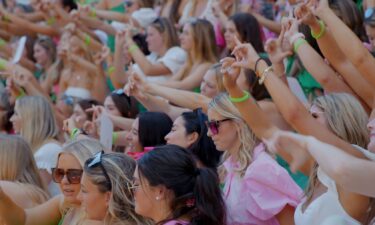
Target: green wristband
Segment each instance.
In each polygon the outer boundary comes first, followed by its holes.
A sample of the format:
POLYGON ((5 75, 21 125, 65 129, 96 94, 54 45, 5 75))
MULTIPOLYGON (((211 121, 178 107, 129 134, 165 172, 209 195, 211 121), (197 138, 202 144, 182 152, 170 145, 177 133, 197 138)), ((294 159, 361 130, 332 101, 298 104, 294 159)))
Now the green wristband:
POLYGON ((296 54, 300 46, 308 42, 304 39, 302 38, 297 39, 294 43, 294 51, 296 54))
POLYGON ((109 75, 113 73, 115 71, 115 67, 114 66, 110 66, 107 70, 107 74, 109 75))
POLYGON ((314 39, 320 39, 325 33, 326 28, 324 22, 320 20, 319 19, 320 31, 318 34, 315 34, 311 29, 311 34, 314 39))
POLYGON ((140 48, 135 44, 131 45, 128 49, 129 53, 131 53, 131 54, 136 50, 140 48))
POLYGON ((22 88, 20 90, 20 94, 15 98, 18 99, 19 99, 25 96, 26 96, 25 90, 22 88))
POLYGON ((250 93, 246 91, 242 91, 244 92, 244 96, 243 96, 239 98, 234 98, 229 96, 230 101, 233 103, 240 103, 245 101, 249 99, 250 97, 250 93))
POLYGON ((71 133, 70 135, 70 139, 73 140, 75 140, 80 133, 80 129, 76 128, 74 128, 71 133))
POLYGON ((3 59, 0 58, 0 70, 5 70, 6 68, 7 61, 3 59))
POLYGON ((115 144, 118 139, 119 134, 117 132, 113 132, 112 135, 112 140, 113 146, 115 144))
POLYGON ((91 37, 88 35, 86 35, 84 41, 86 46, 89 47, 91 42, 91 37))
POLYGON ((0 47, 1 47, 5 46, 7 42, 5 40, 1 38, 0 39, 0 47))

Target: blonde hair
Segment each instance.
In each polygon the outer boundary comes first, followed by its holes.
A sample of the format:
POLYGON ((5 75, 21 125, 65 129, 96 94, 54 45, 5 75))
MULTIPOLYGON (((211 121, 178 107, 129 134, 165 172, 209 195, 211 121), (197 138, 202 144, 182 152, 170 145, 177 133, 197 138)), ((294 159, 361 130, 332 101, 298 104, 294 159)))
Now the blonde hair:
MULTIPOLYGON (((63 146, 62 151, 58 156, 58 160, 62 154, 70 154, 74 156, 79 162, 82 168, 83 168, 86 161, 87 160, 92 157, 103 149, 103 147, 100 142, 95 139, 89 138, 77 140, 70 142, 63 146)), ((81 224, 85 219, 85 213, 83 209, 77 209, 68 204, 64 202, 60 206, 60 211, 62 215, 67 215, 65 214, 71 213, 74 215, 70 223, 71 224, 81 224)))
POLYGON ((215 75, 215 79, 217 84, 218 90, 218 92, 224 92, 226 91, 223 81, 223 73, 221 71, 221 64, 219 63, 217 63, 213 65, 209 70, 213 71, 215 75))
POLYGON ((186 62, 184 67, 183 77, 186 77, 190 71, 193 64, 198 63, 213 63, 217 62, 218 58, 218 52, 217 47, 215 41, 215 36, 213 27, 209 21, 202 19, 195 19, 189 20, 186 24, 189 24, 191 28, 191 34, 193 41, 193 45, 186 62))
POLYGON ((146 223, 142 218, 135 213, 131 190, 129 188, 136 166, 136 162, 129 157, 121 153, 110 153, 106 154, 103 154, 101 163, 107 173, 110 180, 111 189, 109 187, 106 178, 101 167, 97 166, 90 167, 85 164, 84 171, 87 176, 94 184, 98 186, 99 191, 103 193, 110 191, 111 195, 109 203, 108 212, 104 221, 104 224, 121 224, 121 222, 125 222, 128 224, 133 224, 142 225, 146 223))
MULTIPOLYGON (((47 189, 43 184, 33 156, 33 154, 27 142, 21 137, 14 135, 4 135, 0 134, 0 180, 5 180, 9 181, 16 182, 33 185, 41 189, 46 191, 47 189)), ((48 197, 48 195, 45 196, 48 197)))
MULTIPOLYGON (((240 173, 241 177, 245 174, 247 167, 251 164, 252 160, 253 150, 256 145, 258 141, 256 137, 250 128, 247 124, 242 118, 240 113, 236 107, 232 104, 227 93, 222 93, 215 97, 214 97, 210 103, 208 108, 213 110, 225 118, 229 118, 233 120, 236 128, 235 132, 236 132, 240 141, 240 145, 239 150, 237 153, 237 158, 240 165, 236 171, 240 173)), ((229 156, 229 152, 225 151, 223 155, 223 160, 226 160, 229 156)))
POLYGON ((369 141, 369 134, 367 129, 366 129, 368 121, 368 116, 362 106, 356 98, 349 94, 341 93, 333 93, 327 95, 321 96, 315 99, 312 104, 320 108, 323 112, 330 130, 334 132, 337 136, 351 144, 355 144, 363 148, 366 148, 369 141))
POLYGON ((21 136, 29 143, 33 152, 34 153, 48 139, 55 139, 59 132, 54 113, 51 106, 47 100, 43 97, 37 96, 27 96, 21 98, 17 100, 15 108, 17 112, 22 119, 22 126, 20 132, 21 136))
MULTIPOLYGON (((311 103, 321 109, 323 113, 330 130, 341 139, 351 144, 355 144, 365 149, 369 141, 369 134, 367 129, 368 116, 360 103, 352 95, 344 93, 331 93, 333 94, 324 95, 317 98, 311 103)), ((309 179, 309 184, 306 190, 306 201, 302 207, 305 208, 307 202, 310 202, 315 188, 318 184, 317 171, 318 165, 315 164, 309 179)))
POLYGON ((174 26, 171 21, 168 18, 160 17, 150 24, 150 26, 156 29, 162 35, 165 45, 167 49, 171 48, 175 46, 178 46, 179 42, 177 32, 174 26))

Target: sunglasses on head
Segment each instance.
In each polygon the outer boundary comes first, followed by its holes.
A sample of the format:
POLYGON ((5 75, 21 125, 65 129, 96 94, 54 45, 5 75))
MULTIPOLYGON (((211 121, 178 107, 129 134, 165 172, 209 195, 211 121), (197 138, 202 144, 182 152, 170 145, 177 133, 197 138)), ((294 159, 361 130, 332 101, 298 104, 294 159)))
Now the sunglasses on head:
POLYGON ((127 7, 131 7, 134 3, 133 1, 124 1, 124 5, 127 7))
POLYGON ((111 181, 105 168, 102 162, 102 156, 104 153, 104 151, 100 151, 102 152, 98 152, 93 158, 88 160, 86 163, 88 168, 93 168, 99 166, 101 169, 106 179, 106 183, 109 190, 111 190, 112 184, 111 186, 111 181))
POLYGON ((56 183, 61 183, 65 175, 70 184, 78 184, 80 183, 83 171, 82 169, 69 169, 65 170, 60 168, 52 168, 52 180, 56 183))
POLYGON ((227 119, 217 120, 206 121, 206 125, 210 131, 213 135, 217 135, 219 132, 219 130, 220 124, 226 121, 232 120, 229 118, 225 118, 227 119))

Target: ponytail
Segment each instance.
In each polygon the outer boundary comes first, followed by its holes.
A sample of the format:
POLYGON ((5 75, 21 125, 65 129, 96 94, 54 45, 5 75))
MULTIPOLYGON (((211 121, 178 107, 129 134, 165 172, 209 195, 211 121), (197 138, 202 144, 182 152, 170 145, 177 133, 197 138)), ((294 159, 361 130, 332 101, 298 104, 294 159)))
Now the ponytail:
POLYGON ((160 146, 142 156, 138 161, 138 172, 140 177, 146 179, 150 186, 155 186, 162 185, 174 193, 174 199, 172 199, 170 207, 172 211, 170 215, 162 221, 156 223, 161 225, 171 220, 176 220, 185 217, 191 220, 190 225, 224 225, 226 220, 225 206, 219 186, 219 179, 217 174, 213 169, 205 168, 198 169, 191 152, 185 149, 175 145, 160 146))
POLYGON ((226 218, 225 205, 220 189, 218 188, 220 184, 219 179, 216 173, 212 169, 206 168, 200 168, 202 169, 197 169, 198 173, 197 172, 196 183, 194 189, 195 202, 195 206, 198 212, 198 216, 192 218, 191 225, 205 224, 206 225, 221 225, 225 224, 226 218))

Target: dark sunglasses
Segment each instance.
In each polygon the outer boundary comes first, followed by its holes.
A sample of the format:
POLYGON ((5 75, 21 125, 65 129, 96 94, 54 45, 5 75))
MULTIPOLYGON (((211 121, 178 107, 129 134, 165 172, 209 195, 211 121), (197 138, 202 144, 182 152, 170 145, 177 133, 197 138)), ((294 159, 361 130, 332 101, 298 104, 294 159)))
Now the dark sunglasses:
POLYGON ((126 7, 130 7, 135 3, 132 1, 124 1, 125 8, 126 7))
POLYGON ((79 184, 81 181, 81 179, 83 171, 82 169, 69 169, 65 170, 60 168, 52 168, 52 180, 56 183, 61 183, 65 175, 70 184, 79 184))
POLYGON ((88 160, 86 163, 88 168, 91 168, 99 166, 101 169, 106 179, 107 186, 110 191, 112 186, 111 183, 111 181, 105 168, 102 162, 102 156, 104 153, 104 151, 100 151, 102 152, 97 153, 93 158, 88 160))
POLYGON ((228 121, 233 120, 229 118, 225 118, 227 119, 217 120, 206 121, 206 125, 210 131, 213 135, 217 135, 219 132, 219 130, 220 124, 226 121, 228 121))

